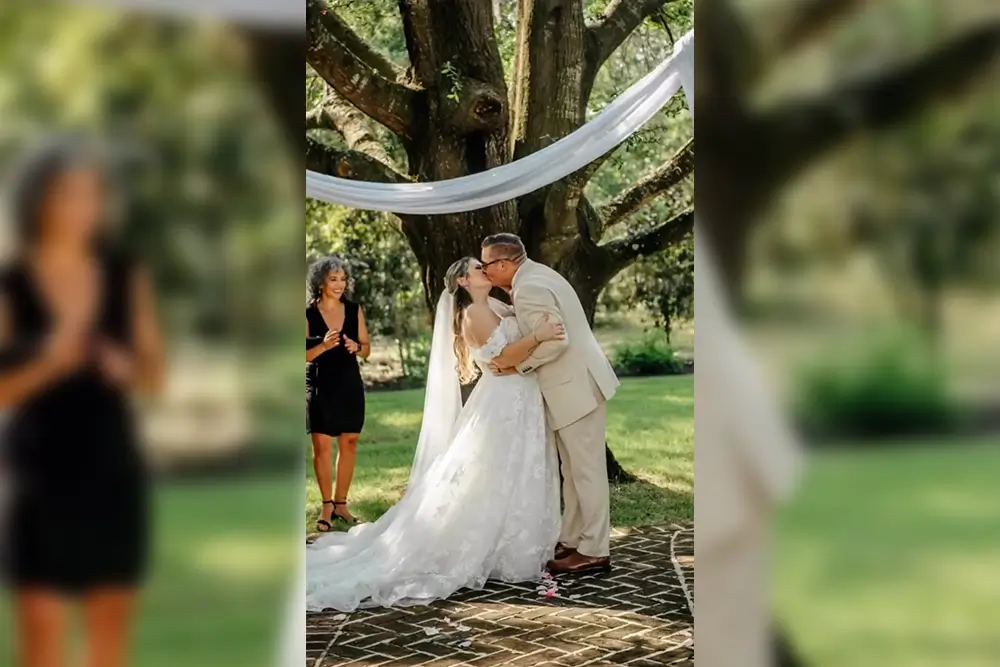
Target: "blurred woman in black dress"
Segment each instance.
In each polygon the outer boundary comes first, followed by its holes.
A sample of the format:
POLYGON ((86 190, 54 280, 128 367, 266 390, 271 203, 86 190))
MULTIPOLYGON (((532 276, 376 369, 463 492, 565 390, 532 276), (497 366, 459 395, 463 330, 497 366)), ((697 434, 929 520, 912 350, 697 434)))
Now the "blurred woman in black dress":
POLYGON ((134 388, 157 389, 162 375, 161 349, 150 282, 143 268, 108 242, 109 191, 103 166, 86 147, 67 142, 39 150, 15 175, 10 215, 18 248, 13 258, 0 269, 0 411, 9 412, 2 453, 15 485, 0 539, 4 579, 13 590, 19 661, 24 667, 53 667, 64 664, 70 601, 80 604, 86 645, 85 664, 92 667, 123 667, 136 594, 146 571, 148 535, 148 483, 127 394, 134 388))
POLYGON ((307 429, 312 441, 314 470, 323 503, 321 516, 317 523, 317 531, 326 532, 332 528, 332 520, 337 519, 353 524, 358 521, 348 508, 348 495, 355 468, 357 441, 364 425, 365 411, 365 396, 358 358, 367 358, 372 351, 361 305, 346 299, 345 294, 349 289, 350 278, 348 264, 338 257, 328 257, 315 262, 309 269, 307 284, 308 293, 306 358, 307 364, 307 429), (332 442, 335 437, 338 447, 335 488, 333 480, 332 442))

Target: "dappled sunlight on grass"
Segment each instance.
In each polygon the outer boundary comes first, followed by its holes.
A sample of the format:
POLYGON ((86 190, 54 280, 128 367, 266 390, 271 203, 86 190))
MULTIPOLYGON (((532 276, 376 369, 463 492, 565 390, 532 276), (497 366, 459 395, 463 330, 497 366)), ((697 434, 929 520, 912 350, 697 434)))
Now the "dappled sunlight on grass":
POLYGON ((419 431, 421 421, 420 414, 397 412, 389 412, 376 415, 378 425, 383 428, 390 429, 400 429, 415 430, 419 431))
POLYGON ((983 499, 974 493, 964 489, 942 489, 929 492, 917 501, 921 509, 937 519, 946 519, 967 520, 972 518, 1000 523, 1000 505, 983 504, 983 499))
POLYGON ((191 560, 198 571, 229 583, 244 584, 264 576, 272 576, 276 573, 289 571, 294 565, 294 558, 288 547, 286 537, 263 539, 259 536, 243 534, 220 534, 194 547, 191 560))

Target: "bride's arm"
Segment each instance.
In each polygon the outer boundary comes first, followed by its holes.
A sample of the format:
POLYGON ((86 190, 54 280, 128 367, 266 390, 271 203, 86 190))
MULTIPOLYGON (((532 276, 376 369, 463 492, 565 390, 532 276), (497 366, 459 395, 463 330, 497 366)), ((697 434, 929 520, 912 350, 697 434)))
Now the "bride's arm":
POLYGON ((550 322, 548 316, 544 316, 531 334, 505 346, 499 355, 493 358, 492 363, 502 370, 513 369, 529 358, 536 349, 544 342, 551 340, 565 340, 565 332, 562 324, 550 322))
POLYGON ((531 354, 541 343, 533 332, 529 335, 505 346, 499 355, 493 358, 492 363, 502 370, 510 369, 514 368, 530 356, 531 354))
MULTIPOLYGON (((549 336, 553 336, 559 333, 554 325, 550 324, 546 321, 541 323, 538 329, 530 335, 508 344, 492 359, 492 363, 502 368, 511 368, 525 359, 549 336)), ((466 311, 466 317, 463 327, 463 334, 466 338, 468 343, 478 346, 485 345, 496 328, 497 324, 496 314, 490 309, 472 306, 466 311)))

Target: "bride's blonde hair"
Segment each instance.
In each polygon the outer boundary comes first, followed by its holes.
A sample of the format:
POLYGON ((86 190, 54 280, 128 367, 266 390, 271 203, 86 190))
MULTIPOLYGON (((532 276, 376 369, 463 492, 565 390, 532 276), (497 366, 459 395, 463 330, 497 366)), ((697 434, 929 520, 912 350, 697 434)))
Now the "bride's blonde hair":
POLYGON ((451 265, 447 271, 445 278, 446 288, 453 298, 453 347, 457 361, 456 370, 462 384, 468 384, 474 381, 478 375, 478 370, 472 358, 468 345, 465 340, 463 329, 463 323, 466 309, 471 305, 473 301, 471 293, 457 281, 468 276, 470 263, 477 260, 472 257, 463 257, 451 265))

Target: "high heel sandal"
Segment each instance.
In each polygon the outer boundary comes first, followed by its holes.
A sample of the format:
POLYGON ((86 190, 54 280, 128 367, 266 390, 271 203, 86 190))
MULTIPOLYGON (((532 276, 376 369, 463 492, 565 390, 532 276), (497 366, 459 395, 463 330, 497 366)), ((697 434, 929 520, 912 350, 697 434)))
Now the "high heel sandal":
POLYGON ((333 516, 332 518, 341 520, 351 525, 356 525, 361 521, 356 517, 345 517, 337 513, 337 506, 345 506, 349 503, 345 500, 343 501, 332 501, 333 506, 334 504, 333 516))
MULTIPOLYGON (((329 532, 334 528, 331 522, 321 517, 316 521, 316 530, 321 533, 329 532)), ((326 500, 322 501, 323 506, 329 504, 335 506, 338 504, 331 500, 326 500)), ((334 515, 336 511, 334 508, 334 515)))

